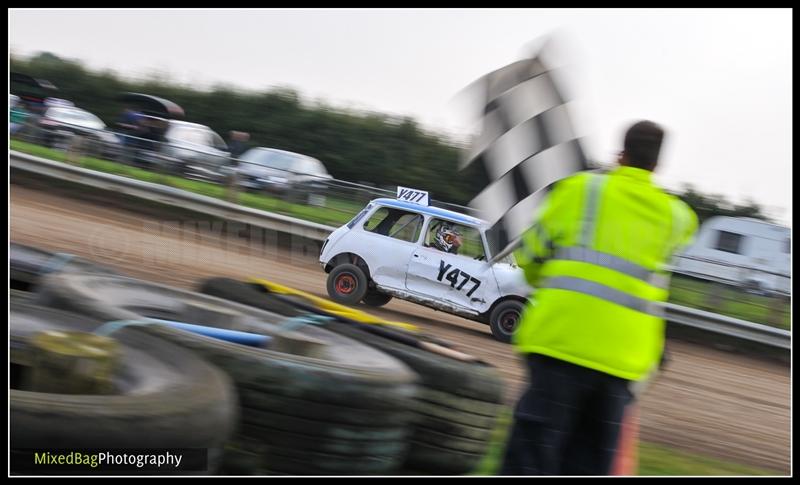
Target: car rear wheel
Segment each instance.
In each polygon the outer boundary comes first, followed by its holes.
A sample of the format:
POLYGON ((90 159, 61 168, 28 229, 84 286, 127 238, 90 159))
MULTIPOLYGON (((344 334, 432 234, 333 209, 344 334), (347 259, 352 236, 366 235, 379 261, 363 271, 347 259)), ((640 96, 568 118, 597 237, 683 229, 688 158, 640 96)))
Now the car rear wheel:
POLYGON ((506 300, 497 305, 491 313, 490 320, 490 327, 494 338, 505 343, 510 343, 513 334, 519 323, 522 310, 524 306, 522 302, 515 300, 506 300))
POLYGON ((347 263, 339 265, 333 268, 328 277, 327 284, 327 290, 330 298, 339 303, 350 305, 356 304, 362 300, 366 296, 368 288, 367 277, 362 269, 355 265, 347 263))

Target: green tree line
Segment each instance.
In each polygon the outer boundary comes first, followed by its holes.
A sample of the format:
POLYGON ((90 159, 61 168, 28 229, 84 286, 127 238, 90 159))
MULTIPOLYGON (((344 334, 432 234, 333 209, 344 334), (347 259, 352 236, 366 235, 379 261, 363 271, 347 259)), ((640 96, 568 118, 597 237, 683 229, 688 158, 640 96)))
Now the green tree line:
POLYGON ((681 191, 675 194, 696 211, 700 223, 714 216, 747 217, 771 222, 771 218, 764 213, 764 209, 752 200, 742 204, 737 204, 730 201, 722 195, 714 194, 703 194, 691 185, 685 185, 681 191))
MULTIPOLYGON (((277 87, 258 92, 220 85, 206 91, 175 83, 162 74, 139 80, 124 78, 111 71, 97 71, 86 68, 80 61, 61 58, 50 53, 41 53, 29 58, 10 55, 10 70, 50 81, 59 88, 58 95, 95 114, 112 127, 124 108, 119 96, 124 92, 147 93, 174 101, 186 110, 186 120, 208 125, 224 137, 232 129, 251 133, 251 146, 265 146, 302 153, 320 159, 335 178, 387 187, 399 185, 428 190, 435 199, 465 204, 482 188, 483 182, 474 169, 457 170, 463 148, 442 135, 425 130, 412 118, 399 118, 377 113, 358 112, 305 101, 294 89, 277 87)), ((768 220, 761 207, 754 203, 739 205, 728 202, 724 197, 703 194, 690 186, 677 195, 695 209, 701 222, 714 215, 751 217, 768 220)))

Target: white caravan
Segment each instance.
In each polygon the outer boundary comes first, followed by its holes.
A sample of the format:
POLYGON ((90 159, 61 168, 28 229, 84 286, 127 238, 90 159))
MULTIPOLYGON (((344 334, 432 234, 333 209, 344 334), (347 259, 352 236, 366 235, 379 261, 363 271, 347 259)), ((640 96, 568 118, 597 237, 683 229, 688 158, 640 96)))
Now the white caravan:
POLYGON ((718 216, 709 219, 702 225, 694 243, 683 252, 677 255, 673 264, 673 272, 772 293, 791 294, 790 258, 791 244, 789 228, 750 218, 738 218, 718 216))

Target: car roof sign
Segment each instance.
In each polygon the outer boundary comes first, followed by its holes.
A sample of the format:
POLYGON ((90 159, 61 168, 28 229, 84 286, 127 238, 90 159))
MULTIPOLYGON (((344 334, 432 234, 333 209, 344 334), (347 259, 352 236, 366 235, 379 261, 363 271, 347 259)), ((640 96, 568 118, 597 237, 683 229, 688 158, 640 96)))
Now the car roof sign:
POLYGON ((397 188, 397 200, 403 200, 408 202, 425 206, 430 206, 430 201, 428 192, 399 186, 397 188))

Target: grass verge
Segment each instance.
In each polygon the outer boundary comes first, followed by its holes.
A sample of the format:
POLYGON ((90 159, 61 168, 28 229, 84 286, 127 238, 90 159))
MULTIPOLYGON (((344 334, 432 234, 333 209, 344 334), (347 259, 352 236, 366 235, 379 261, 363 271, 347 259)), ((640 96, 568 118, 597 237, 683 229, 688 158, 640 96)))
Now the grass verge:
MULTIPOLYGON (((709 457, 698 455, 652 443, 640 442, 638 451, 639 457, 638 476, 752 476, 777 475, 777 472, 751 467, 709 457)), ((489 476, 496 475, 500 467, 507 437, 511 423, 511 410, 507 408, 501 415, 486 454, 480 464, 470 475, 483 476, 489 476)))

